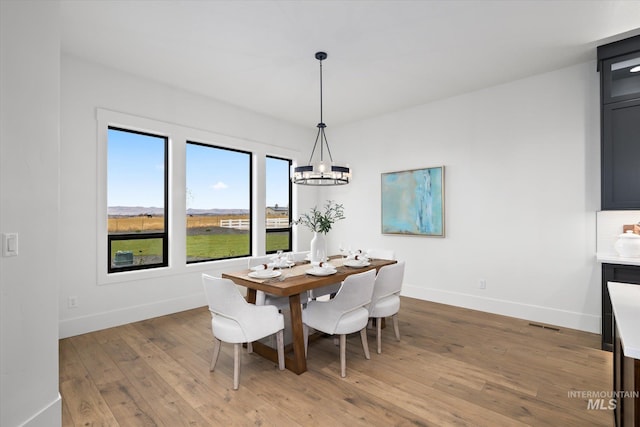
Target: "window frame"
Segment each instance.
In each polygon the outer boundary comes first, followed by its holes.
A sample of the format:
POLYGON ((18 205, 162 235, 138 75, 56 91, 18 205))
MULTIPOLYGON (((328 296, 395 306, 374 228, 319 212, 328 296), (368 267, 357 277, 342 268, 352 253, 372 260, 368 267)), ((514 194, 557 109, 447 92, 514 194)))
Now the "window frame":
MULTIPOLYGON (((206 262, 211 262, 248 257, 252 255, 254 222, 253 197, 253 160, 255 153, 240 149, 216 145, 187 139, 185 142, 185 177, 187 172, 188 166, 186 163, 186 148, 188 144, 198 145, 204 147, 229 151, 246 154, 249 160, 248 166, 249 172, 249 207, 248 254, 226 257, 189 261, 185 245, 185 257, 187 265, 191 265, 206 262)), ((185 219, 186 217, 186 205, 185 203, 185 219)), ((186 232, 186 220, 185 222, 185 234, 186 232)), ((185 190, 186 188, 186 178, 185 180, 185 190)))
MULTIPOLYGON (((168 266, 169 260, 169 191, 169 138, 165 135, 130 129, 125 127, 109 125, 106 132, 113 130, 162 139, 164 140, 163 158, 163 178, 164 194, 163 198, 164 206, 164 232, 142 233, 129 233, 113 235, 107 231, 107 273, 112 274, 121 272, 142 270, 159 268, 168 266), (111 253, 113 241, 128 240, 146 240, 155 238, 162 240, 162 261, 159 263, 114 267, 112 264, 111 253)), ((107 158, 108 156, 108 136, 107 138, 107 158)), ((107 169, 107 184, 108 182, 108 167, 107 169)))
MULTIPOLYGON (((270 155, 295 160, 300 154, 299 150, 276 145, 263 141, 258 141, 241 136, 233 136, 216 132, 211 129, 117 111, 101 107, 95 107, 95 130, 96 140, 94 166, 88 165, 95 170, 96 188, 94 216, 95 215, 92 244, 95 255, 94 266, 98 286, 121 284, 144 286, 155 284, 163 286, 173 282, 171 278, 177 275, 188 275, 214 271, 218 272, 239 270, 246 267, 245 259, 239 258, 188 264, 186 262, 186 174, 185 169, 186 141, 199 141, 225 148, 238 149, 252 153, 254 157, 252 176, 253 205, 252 255, 259 255, 264 253, 265 228, 264 215, 266 201, 261 188, 265 178, 265 156, 270 155), (169 189, 169 203, 167 207, 169 214, 168 234, 170 239, 168 250, 168 266, 139 270, 108 273, 106 263, 108 246, 107 242, 108 226, 107 201, 107 143, 109 126, 118 127, 169 137, 169 189)), ((292 189, 293 200, 297 201, 298 191, 294 185, 292 189)), ((297 230, 293 236, 294 245, 297 238, 297 230)), ((291 216, 295 217, 295 204, 291 216)))
MULTIPOLYGON (((288 247, 284 252, 289 252, 293 250, 293 229, 292 225, 293 195, 293 187, 290 177, 288 180, 288 227, 280 228, 273 228, 271 229, 266 227, 266 220, 265 223, 265 254, 273 254, 277 252, 277 250, 267 251, 266 246, 267 235, 270 233, 284 232, 288 232, 288 247)), ((265 155, 265 161, 269 158, 288 162, 289 171, 291 170, 294 160, 273 155, 265 155)), ((265 167, 265 174, 266 172, 266 165, 265 167)), ((267 207, 265 203, 265 209, 267 207)))

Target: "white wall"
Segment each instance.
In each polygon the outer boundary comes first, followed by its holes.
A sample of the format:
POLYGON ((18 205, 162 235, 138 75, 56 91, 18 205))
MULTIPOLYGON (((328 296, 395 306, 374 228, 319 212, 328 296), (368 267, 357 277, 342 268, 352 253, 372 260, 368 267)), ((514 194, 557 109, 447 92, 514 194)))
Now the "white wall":
POLYGON ((332 130, 331 136, 333 154, 350 162, 354 172, 353 183, 348 186, 328 189, 322 196, 344 203, 347 217, 328 236, 330 246, 336 249, 339 241, 346 241, 353 247, 382 247, 395 249, 399 258, 407 260, 404 295, 595 332, 600 330, 600 270, 595 258, 595 213, 599 208, 599 85, 595 61, 575 66, 402 111, 332 130), (382 235, 380 231, 380 173, 434 166, 445 165, 446 238, 408 237, 382 235), (486 290, 479 289, 479 279, 486 279, 486 290))
POLYGON ((8 427, 21 425, 50 427, 60 425, 61 403, 58 387, 58 249, 59 191, 58 159, 59 155, 60 48, 59 5, 58 1, 0 1, 0 201, 0 232, 6 233, 18 232, 18 257, 0 257, 0 425, 8 427))
MULTIPOLYGON (((61 73, 61 213, 60 230, 61 238, 60 291, 58 297, 60 312, 60 338, 205 305, 200 275, 204 271, 214 274, 246 267, 246 261, 234 260, 186 266, 184 262, 175 262, 160 275, 153 271, 119 273, 107 284, 99 284, 99 245, 106 244, 98 239, 102 212, 97 211, 100 181, 97 174, 98 150, 97 108, 104 109, 166 123, 168 127, 183 129, 187 127, 213 137, 213 141, 233 139, 244 147, 271 155, 285 149, 296 154, 300 148, 306 154, 313 141, 315 128, 303 129, 203 97, 72 57, 63 55, 61 73), (78 308, 68 308, 68 296, 77 296, 78 308), (298 147, 302 140, 307 145, 298 147)), ((295 189, 294 195, 302 206, 308 206, 316 193, 295 189)), ((170 238, 177 242, 184 238, 184 231, 177 222, 170 230, 170 238)), ((174 261, 181 259, 175 250, 169 258, 174 261)))

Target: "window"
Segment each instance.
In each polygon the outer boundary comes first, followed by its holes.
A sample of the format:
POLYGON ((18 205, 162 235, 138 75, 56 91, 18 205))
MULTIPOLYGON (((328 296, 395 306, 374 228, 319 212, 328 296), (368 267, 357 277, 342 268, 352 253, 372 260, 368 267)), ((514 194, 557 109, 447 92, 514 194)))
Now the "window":
POLYGON ((97 282, 103 285, 178 275, 207 270, 216 266, 235 265, 234 259, 251 256, 255 252, 261 253, 292 249, 292 233, 289 224, 293 193, 289 178, 290 165, 297 152, 285 148, 139 116, 97 108, 98 131, 98 151, 96 200, 98 215, 96 230, 97 248, 97 282), (278 219, 274 218, 267 223, 267 207, 277 207, 278 219))
POLYGON ((291 181, 289 177, 292 162, 289 160, 275 157, 267 156, 265 165, 266 173, 266 253, 273 253, 279 250, 290 251, 292 247, 291 216, 291 181))
POLYGON ((168 137, 161 136, 113 127, 109 127, 107 139, 107 169, 108 273, 168 266, 168 217, 167 213, 168 197, 168 137))
POLYGON ((191 263, 246 256, 251 255, 251 205, 252 155, 248 152, 218 147, 195 142, 186 141, 186 241, 187 263, 191 263))

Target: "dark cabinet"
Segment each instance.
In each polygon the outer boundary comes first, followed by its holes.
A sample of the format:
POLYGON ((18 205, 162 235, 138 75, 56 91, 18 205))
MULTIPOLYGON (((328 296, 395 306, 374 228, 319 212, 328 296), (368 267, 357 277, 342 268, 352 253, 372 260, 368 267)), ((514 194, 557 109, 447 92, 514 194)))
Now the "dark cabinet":
POLYGON ((640 209, 640 99, 636 99, 604 105, 602 113, 602 148, 601 152, 602 160, 602 209, 640 209))
POLYGON ((608 210, 640 209, 640 35, 627 39, 598 47, 598 66, 600 74, 601 93, 601 209, 608 210))
POLYGON ((614 331, 613 312, 607 284, 609 281, 627 283, 640 285, 640 266, 636 266, 616 264, 605 264, 602 264, 602 312, 601 325, 602 329, 601 338, 601 346, 602 350, 612 351, 614 343, 613 341, 614 331))

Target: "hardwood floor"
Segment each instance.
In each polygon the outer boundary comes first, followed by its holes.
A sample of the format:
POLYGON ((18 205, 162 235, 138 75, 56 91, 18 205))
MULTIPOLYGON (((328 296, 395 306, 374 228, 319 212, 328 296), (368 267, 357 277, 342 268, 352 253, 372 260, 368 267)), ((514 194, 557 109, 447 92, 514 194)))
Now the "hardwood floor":
POLYGON ((263 426, 409 426, 440 426, 459 425, 482 426, 613 426, 612 410, 588 409, 588 398, 569 396, 570 391, 603 392, 611 390, 612 356, 598 349, 601 336, 568 329, 555 330, 532 326, 526 321, 403 297, 399 316, 401 341, 397 343, 391 328, 384 329, 382 355, 375 352, 375 330, 369 330, 371 361, 364 358, 358 333, 347 339, 347 378, 340 378, 339 351, 331 339, 321 338, 310 344, 308 359, 309 371, 299 376, 287 371, 278 371, 276 365, 257 355, 243 352, 239 391, 232 391, 233 358, 231 345, 223 345, 215 372, 208 371, 212 347, 210 315, 206 307, 60 340, 60 388, 63 401, 63 426, 232 426, 258 425, 263 426))

